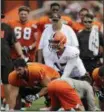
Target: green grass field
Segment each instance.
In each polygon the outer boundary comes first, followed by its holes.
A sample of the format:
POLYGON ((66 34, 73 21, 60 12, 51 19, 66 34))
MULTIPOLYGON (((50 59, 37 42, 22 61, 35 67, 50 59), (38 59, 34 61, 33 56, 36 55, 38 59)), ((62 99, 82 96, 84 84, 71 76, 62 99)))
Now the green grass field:
MULTIPOLYGON (((39 100, 34 101, 31 107, 26 109, 25 111, 21 111, 24 112, 33 112, 41 110, 39 109, 45 107, 44 101, 45 101, 44 97, 41 98, 37 99, 39 100)), ((99 107, 97 95, 95 98, 96 102, 96 106, 99 107)), ((16 112, 21 112, 19 111, 18 111, 16 112)))
MULTIPOLYGON (((40 108, 45 107, 44 101, 45 101, 44 97, 41 98, 37 100, 38 101, 33 102, 32 106, 30 108, 26 108, 28 109, 24 112, 28 111, 26 112, 33 111, 39 111, 40 108)), ((98 102, 97 95, 95 98, 97 107, 99 107, 98 102)))
POLYGON ((44 97, 41 98, 37 100, 38 101, 33 102, 32 106, 29 108, 27 108, 27 111, 39 111, 40 108, 45 107, 44 101, 45 101, 44 97))

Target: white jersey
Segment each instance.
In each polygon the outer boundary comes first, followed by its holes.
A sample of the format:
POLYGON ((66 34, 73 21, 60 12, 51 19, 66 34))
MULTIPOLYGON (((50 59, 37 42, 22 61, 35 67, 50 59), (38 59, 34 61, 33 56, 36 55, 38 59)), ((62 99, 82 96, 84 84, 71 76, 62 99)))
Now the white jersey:
MULTIPOLYGON (((53 31, 52 24, 51 24, 49 25, 48 25, 44 31, 43 31, 41 39, 39 45, 39 49, 42 49, 43 51, 43 56, 47 55, 50 51, 49 50, 49 46, 48 48, 49 42, 49 41, 53 36, 55 32, 53 31)), ((79 46, 77 38, 75 33, 72 29, 72 28, 64 24, 62 24, 62 27, 60 31, 61 32, 67 37, 67 41, 66 45, 68 45, 78 47, 79 46)))
POLYGON ((85 75, 86 71, 84 66, 80 58, 79 59, 79 55, 80 53, 78 48, 66 45, 65 49, 62 55, 59 57, 58 56, 55 52, 50 52, 50 54, 49 54, 45 57, 44 58, 45 64, 52 67, 53 68, 58 71, 59 71, 63 72, 62 77, 70 77, 68 76, 73 77, 79 77, 85 75), (74 69, 76 70, 76 68, 78 72, 74 74, 71 74, 74 69), (75 75, 73 76, 70 75, 75 75))

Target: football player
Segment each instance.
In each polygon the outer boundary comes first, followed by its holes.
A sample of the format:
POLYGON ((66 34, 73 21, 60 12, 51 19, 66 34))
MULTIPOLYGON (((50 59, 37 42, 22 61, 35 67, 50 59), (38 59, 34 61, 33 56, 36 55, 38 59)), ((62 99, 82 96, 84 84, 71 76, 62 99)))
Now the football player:
POLYGON ((79 56, 80 53, 78 48, 72 46, 66 45, 67 40, 66 36, 59 31, 57 31, 49 41, 49 48, 51 52, 46 56, 44 56, 45 64, 49 66, 50 66, 55 69, 63 75, 60 77, 71 77, 75 78, 75 77, 79 78, 90 77, 87 74, 86 70, 82 62, 82 61, 79 56))
MULTIPOLYGON (((95 99, 93 89, 92 87, 88 82, 84 81, 77 80, 70 78, 57 78, 59 79, 54 79, 57 81, 52 81, 56 83, 54 83, 51 85, 50 83, 48 84, 52 86, 51 87, 51 90, 49 86, 49 91, 48 90, 50 97, 51 95, 51 104, 53 111, 55 107, 56 109, 60 108, 60 104, 59 106, 60 103, 54 103, 57 102, 62 99, 63 100, 62 102, 61 105, 65 110, 64 105, 65 107, 64 103, 62 106, 62 104, 64 100, 65 103, 68 103, 67 101, 68 101, 64 96, 69 97, 66 95, 69 95, 70 96, 68 92, 68 86, 66 87, 65 83, 69 84, 69 86, 70 86, 77 91, 82 101, 86 100, 87 107, 86 105, 83 106, 85 106, 85 110, 88 111, 95 111, 96 109, 95 103, 95 99), (56 84, 57 82, 57 84, 60 83, 61 88, 58 88, 58 84, 57 87, 56 84), (62 92, 61 96, 60 93, 57 93, 60 92, 62 91, 62 92), (57 90, 57 92, 56 91, 54 90, 57 90)), ((51 108, 44 108, 43 110, 46 110, 51 108)), ((71 101, 72 102, 69 101, 69 103, 71 103, 73 102, 71 101)), ((66 108, 70 107, 69 104, 68 107, 66 108)), ((82 103, 85 104, 84 102, 82 103)), ((72 93, 74 93, 73 91, 72 93)), ((69 99, 71 100, 73 99, 69 99)), ((39 109, 41 110, 43 109, 39 109)))
MULTIPOLYGON (((71 26, 76 33, 84 29, 85 27, 85 25, 83 23, 83 19, 85 15, 89 13, 89 10, 86 8, 82 8, 79 12, 80 21, 76 22, 77 21, 74 22, 73 20, 72 26, 71 26)), ((101 23, 99 21, 95 21, 91 24, 96 25, 97 25, 100 31, 101 27, 101 23)))
POLYGON ((54 33, 58 31, 62 32, 62 34, 63 34, 67 37, 67 41, 66 44, 73 46, 78 47, 79 45, 76 34, 74 32, 70 26, 69 28, 69 26, 62 23, 60 14, 58 13, 52 13, 51 17, 52 23, 51 25, 50 25, 43 31, 41 41, 40 39, 39 47, 38 52, 39 50, 38 55, 38 62, 41 62, 42 64, 42 55, 44 55, 44 56, 48 54, 50 52, 48 48, 49 40, 53 37, 54 33))
MULTIPOLYGON (((39 32, 38 39, 38 43, 37 47, 38 47, 41 37, 42 33, 46 27, 50 25, 52 22, 50 18, 50 13, 55 13, 60 13, 61 8, 60 4, 56 3, 52 3, 50 6, 50 12, 49 14, 41 17, 37 22, 38 32, 39 32)), ((72 24, 72 20, 69 16, 63 15, 61 17, 62 23, 66 24, 70 26, 72 24)))
MULTIPOLYGON (((21 45, 24 53, 26 57, 28 57, 30 61, 35 61, 35 53, 36 41, 35 37, 36 39, 35 35, 37 31, 36 21, 28 20, 28 18, 30 10, 27 6, 20 6, 18 10, 19 20, 9 21, 9 22, 8 24, 13 28, 18 42, 20 42, 21 45)), ((13 59, 15 60, 18 56, 14 49, 14 48, 11 49, 12 59, 13 59)))
POLYGON ((9 74, 9 78, 8 79, 11 86, 10 87, 11 91, 10 93, 11 99, 9 103, 10 109, 14 109, 16 103, 16 99, 18 95, 19 91, 19 87, 26 87, 35 88, 40 87, 40 88, 42 87, 39 92, 35 94, 35 90, 34 93, 34 97, 31 96, 33 95, 28 95, 26 98, 26 100, 31 102, 47 94, 47 86, 48 84, 52 79, 60 77, 59 73, 52 68, 42 64, 36 63, 32 63, 26 64, 26 62, 22 59, 18 59, 14 61, 14 68, 15 70, 9 74))
POLYGON ((51 99, 51 107, 48 109, 52 111, 56 111, 60 108, 63 107, 65 111, 69 111, 73 110, 78 111, 84 111, 84 108, 82 103, 78 94, 74 88, 72 88, 72 86, 65 81, 63 80, 58 79, 56 80, 51 81, 48 85, 48 93, 51 99))
POLYGON ((104 111, 104 65, 98 68, 95 68, 92 74, 92 75, 94 82, 93 87, 94 85, 94 89, 99 99, 99 102, 101 110, 104 111))

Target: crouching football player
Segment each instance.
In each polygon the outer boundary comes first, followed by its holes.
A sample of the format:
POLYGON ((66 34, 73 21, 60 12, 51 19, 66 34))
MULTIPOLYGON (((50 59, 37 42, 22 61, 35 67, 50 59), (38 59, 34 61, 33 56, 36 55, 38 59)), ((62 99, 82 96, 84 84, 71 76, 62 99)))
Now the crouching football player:
POLYGON ((58 72, 51 68, 45 65, 38 63, 32 63, 26 64, 26 62, 22 59, 17 59, 14 63, 14 68, 15 70, 9 74, 9 78, 8 78, 10 85, 10 98, 11 98, 9 102, 10 109, 14 109, 16 103, 16 99, 18 95, 19 91, 19 87, 29 87, 33 88, 39 86, 37 87, 42 87, 42 88, 37 94, 33 95, 28 95, 26 98, 26 100, 32 102, 41 97, 42 96, 46 95, 47 93, 47 86, 50 81, 55 78, 59 78, 60 76, 58 72))
POLYGON ((92 74, 93 80, 94 80, 94 84, 93 84, 95 92, 97 95, 99 100, 99 104, 102 111, 104 111, 104 65, 98 68, 95 68, 92 74))

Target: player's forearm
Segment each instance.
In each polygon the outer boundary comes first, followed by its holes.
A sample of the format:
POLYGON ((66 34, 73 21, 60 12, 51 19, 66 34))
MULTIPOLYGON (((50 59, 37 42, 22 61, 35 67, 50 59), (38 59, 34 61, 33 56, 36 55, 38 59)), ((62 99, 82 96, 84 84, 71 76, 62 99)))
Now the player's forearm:
POLYGON ((16 98, 12 98, 9 103, 9 109, 14 109, 16 104, 16 98))
POLYGON ((16 42, 14 45, 15 48, 19 56, 24 59, 25 57, 22 51, 22 48, 19 42, 16 42))
POLYGON ((42 59, 43 55, 42 54, 42 50, 40 48, 38 51, 38 62, 41 63, 42 63, 42 59))
POLYGON ((9 109, 14 109, 15 108, 17 96, 18 96, 19 88, 14 86, 10 85, 10 90, 9 97, 10 95, 9 104, 9 109))
POLYGON ((16 98, 17 98, 15 94, 13 92, 13 95, 11 91, 10 93, 10 97, 9 102, 9 109, 14 109, 16 104, 16 98))
POLYGON ((36 46, 36 42, 35 42, 29 46, 30 51, 31 50, 35 48, 36 46))
POLYGON ((39 93, 38 92, 39 96, 40 97, 41 97, 47 94, 48 92, 47 87, 44 87, 44 89, 43 87, 39 93))
POLYGON ((74 59, 72 59, 68 61, 64 69, 64 71, 61 77, 63 78, 67 77, 65 78, 70 77, 71 74, 73 69, 74 69, 74 64, 76 63, 74 59))

